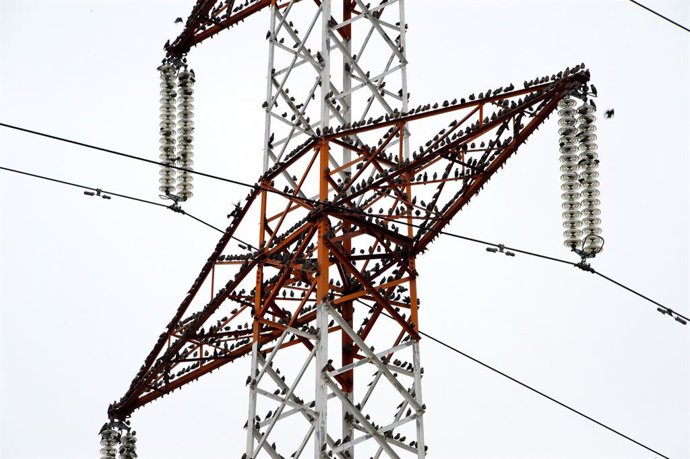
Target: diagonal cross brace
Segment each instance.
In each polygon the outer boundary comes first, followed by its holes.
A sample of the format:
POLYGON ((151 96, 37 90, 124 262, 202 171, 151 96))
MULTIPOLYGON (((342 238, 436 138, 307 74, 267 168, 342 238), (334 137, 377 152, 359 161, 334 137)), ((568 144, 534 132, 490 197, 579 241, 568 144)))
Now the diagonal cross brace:
POLYGON ((331 305, 329 302, 323 303, 325 309, 341 328, 354 342, 371 362, 389 381, 393 386, 418 414, 425 410, 407 389, 405 389, 389 370, 387 366, 380 359, 360 337, 331 305))

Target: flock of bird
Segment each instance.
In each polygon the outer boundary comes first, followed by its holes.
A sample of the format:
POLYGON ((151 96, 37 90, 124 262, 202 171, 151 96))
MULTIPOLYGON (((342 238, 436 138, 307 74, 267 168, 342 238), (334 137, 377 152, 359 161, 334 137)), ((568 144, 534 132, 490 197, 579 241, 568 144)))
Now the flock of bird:
MULTIPOLYGON (((462 179, 482 170, 485 165, 510 143, 511 138, 507 138, 500 142, 492 139, 488 143, 482 142, 478 144, 462 142, 463 137, 473 133, 482 123, 476 122, 462 130, 454 129, 452 134, 444 129, 417 152, 413 153, 413 162, 444 147, 452 146, 452 151, 466 153, 484 151, 482 158, 470 158, 466 165, 466 170, 455 169, 453 176, 448 168, 441 175, 435 171, 430 175, 426 172, 421 172, 412 177, 412 183, 442 183, 450 179, 462 179)), ((380 194, 367 198, 359 210, 369 222, 387 227, 391 216, 403 217, 412 214, 416 217, 422 217, 423 212, 427 218, 431 214, 442 215, 445 209, 451 204, 452 200, 443 208, 439 209, 437 205, 432 204, 437 196, 432 197, 432 201, 428 203, 421 199, 418 205, 416 197, 406 206, 402 204, 392 209, 379 208, 378 215, 374 214, 373 209, 368 204, 379 199, 380 194)), ((384 266, 390 270, 390 262, 395 253, 403 250, 400 246, 387 249, 388 254, 380 259, 378 263, 364 271, 365 278, 373 280, 388 281, 403 273, 400 269, 387 276, 383 276, 382 270, 384 266)), ((500 109, 482 122, 488 123, 510 111, 518 109, 540 95, 541 90, 530 94, 523 100, 513 101, 497 100, 500 109)), ((292 263, 316 268, 315 257, 303 257, 296 260, 286 247, 282 253, 273 254, 273 258, 280 266, 292 263)), ((246 268, 250 261, 259 255, 259 251, 252 251, 247 253, 217 256, 212 262, 241 262, 246 268)), ((534 85, 541 85, 548 81, 555 82, 560 78, 583 69, 580 65, 548 78, 544 77, 525 82, 524 86, 528 88, 534 85)), ((385 178, 385 171, 356 184, 350 184, 350 191, 359 191, 371 185, 374 180, 381 180, 385 178)), ((305 223, 306 218, 297 222, 279 236, 274 237, 268 249, 277 245, 294 231, 305 223)), ((421 106, 411 112, 414 113, 451 106, 458 101, 455 100, 438 104, 421 106)), ((254 292, 233 292, 226 295, 236 300, 251 302, 254 292)), ((396 156, 379 152, 380 157, 393 164, 390 169, 394 170, 407 162, 400 162, 396 156)), ((288 154, 285 161, 289 160, 312 143, 315 139, 308 139, 305 143, 288 154)), ((392 291, 387 294, 391 301, 409 301, 409 296, 403 296, 400 292, 392 291)), ((229 346, 226 341, 223 348, 230 351, 246 344, 246 337, 229 346)), ((275 177, 277 170, 283 165, 277 164, 263 175, 263 180, 275 177)), ((480 93, 480 97, 489 97, 501 94, 504 89, 498 88, 480 93)), ((288 288, 282 297, 276 296, 277 301, 295 298, 295 290, 288 288)), ((263 288, 269 287, 276 279, 270 279, 264 282, 263 288)), ((305 294, 305 288, 298 293, 301 300, 305 294)), ((233 212, 235 217, 239 212, 239 204, 233 212)), ((463 188, 456 192, 456 197, 462 194, 463 188)), ((341 130, 353 129, 351 126, 344 126, 341 130)), ((457 123, 453 122, 448 128, 455 128, 457 123)), ((179 358, 183 360, 189 356, 181 354, 179 358)), ((389 129, 387 135, 393 135, 393 129, 389 129)), ((510 91, 514 88, 507 85, 506 90, 510 91)), ((365 146, 367 150, 372 151, 373 147, 365 146)), ((220 355, 216 349, 214 357, 220 355)), ((365 249, 359 249, 362 256, 365 249)), ((472 94, 469 99, 477 99, 472 94)), ((333 285, 334 291, 338 290, 337 286, 333 285)), ((278 320, 286 321, 285 316, 278 320)), ((309 331, 309 327, 305 326, 304 330, 309 331)), ((210 353, 202 357, 211 357, 210 353)), ((373 123, 382 121, 372 120, 373 123)), ((313 251, 313 244, 309 249, 313 251)), ((462 98, 459 103, 464 103, 462 98)), ((385 141, 385 135, 381 141, 385 141)), ((294 191, 288 188, 288 192, 294 191)), ((378 252, 382 247, 378 246, 378 252)), ((219 293, 225 295, 225 291, 219 293)), ((330 130, 324 134, 329 134, 330 130)))
MULTIPOLYGON (((367 234, 373 226, 398 233, 408 217, 418 226, 412 241, 417 241, 466 191, 475 179, 514 141, 515 129, 522 129, 522 114, 540 110, 548 100, 540 98, 563 79, 580 72, 590 76, 583 63, 558 73, 523 81, 523 90, 532 90, 523 97, 513 84, 471 94, 467 97, 420 105, 405 111, 396 109, 376 117, 372 116, 331 127, 313 129, 304 104, 299 104, 284 91, 290 109, 279 116, 303 127, 307 138, 264 172, 258 183, 271 187, 323 137, 337 138, 362 154, 362 163, 371 156, 378 168, 365 179, 363 174, 336 178, 332 188, 343 209, 360 218, 362 223, 350 225, 349 231, 367 234), (422 115, 440 114, 481 104, 498 107, 490 115, 462 126, 455 120, 405 159, 386 148, 390 140, 401 135, 392 122, 422 115), (365 129, 371 131, 390 126, 375 146, 366 144, 359 134, 365 129), (408 184, 428 191, 424 199, 419 192, 410 198, 405 190, 408 184), (477 139, 486 132, 486 125, 492 125, 494 137, 486 141, 477 139), (438 158, 446 160, 445 167, 431 168, 438 158), (453 194, 443 205, 440 201, 441 192, 453 194), (359 203, 349 196, 361 196, 359 203)), ((185 302, 196 294, 212 266, 237 263, 239 269, 226 285, 235 285, 235 289, 220 288, 212 302, 232 301, 238 305, 228 316, 213 320, 206 312, 211 303, 184 318, 174 318, 160 337, 160 343, 172 337, 181 341, 181 345, 167 350, 150 365, 143 364, 129 389, 128 394, 143 380, 147 381, 149 391, 163 390, 167 384, 217 359, 233 359, 248 355, 252 341, 255 288, 240 288, 260 257, 265 266, 273 266, 278 272, 260 283, 262 296, 272 296, 274 303, 267 316, 282 326, 292 326, 307 335, 315 336, 318 332, 312 321, 317 300, 313 282, 318 268, 314 243, 302 245, 308 233, 304 229, 312 220, 309 214, 275 235, 262 248, 244 247, 245 253, 228 254, 217 248, 188 292, 185 302), (298 230, 302 235, 278 252, 277 247, 298 230), (282 274, 287 269, 295 273, 284 283, 282 274), (302 307, 294 312, 287 309, 299 303, 302 307), (295 249, 300 246, 304 247, 300 254, 295 249)), ((397 313, 410 308, 410 295, 406 285, 382 286, 403 277, 408 268, 402 261, 410 249, 387 239, 382 243, 370 241, 364 246, 350 248, 352 264, 361 271, 363 282, 351 276, 344 280, 330 279, 330 299, 345 293, 364 289, 363 281, 379 287, 380 294, 394 306, 397 313)), ((101 431, 102 459, 114 459, 117 443, 122 459, 135 458, 136 433, 132 431, 123 436, 106 424, 101 431)), ((186 24, 195 24, 195 33, 202 32, 261 0, 227 1, 216 4, 205 18, 190 17, 186 24)), ((247 194, 245 206, 237 204, 227 217, 232 219, 224 237, 234 232, 259 194, 256 187, 247 194)), ((398 375, 413 371, 413 363, 384 357, 382 362, 398 375)), ((297 201, 296 175, 277 193, 297 201)), ((257 431, 278 415, 278 411, 269 410, 265 415, 250 420, 257 431)), ((274 396, 289 396, 284 376, 278 368, 274 396)), ((333 111, 341 111, 344 96, 330 92, 325 96, 333 111)), ((371 308, 360 321, 357 333, 361 334, 375 315, 371 308)), ((291 402, 304 407, 307 414, 315 406, 290 393, 291 402)), ((406 437, 391 430, 381 433, 393 441, 405 443, 406 437)), ((334 239, 345 231, 342 223, 330 229, 328 236, 334 239)), ((376 90, 384 96, 386 82, 382 78, 372 81, 376 90)), ((262 323, 258 328, 260 336, 269 336, 275 329, 262 323)), ((323 64, 322 54, 304 48, 311 58, 323 64)), ((263 109, 270 111, 278 107, 277 100, 263 102, 263 109)), ((347 436, 330 444, 331 448, 346 444, 353 439, 347 436)), ((284 141, 271 134, 268 143, 270 149, 284 141)), ((597 89, 591 84, 581 95, 597 95, 597 89)), ((376 431, 382 428, 367 414, 365 418, 376 431)), ((255 385, 257 375, 248 375, 246 385, 255 385)), ((99 191, 84 193, 110 199, 99 191)), ((396 93, 401 100, 410 98, 400 90, 396 93)), ((614 117, 614 109, 605 111, 605 118, 614 117)), ((407 408, 404 401, 398 407, 401 414, 407 408)), ((350 417, 352 423, 361 424, 360 420, 350 417)), ((411 441, 408 446, 417 448, 416 441, 411 441)), ((152 352, 146 361, 157 357, 152 352)), ((413 414, 408 407, 406 417, 413 414)), ((175 23, 185 23, 181 17, 175 23)), ((336 325, 331 320, 329 329, 336 325)))
MULTIPOLYGON (((350 226, 350 231, 371 231, 371 225, 396 232, 405 225, 404 219, 411 218, 418 222, 415 241, 465 192, 468 186, 513 141, 515 123, 521 130, 522 116, 540 108, 547 102, 542 96, 567 76, 585 70, 583 65, 556 74, 523 82, 523 87, 534 91, 513 95, 514 85, 488 90, 464 98, 422 105, 406 112, 400 111, 315 132, 262 175, 258 184, 275 188, 275 183, 312 150, 321 137, 338 137, 363 155, 363 161, 374 156, 370 163, 380 167, 365 179, 363 174, 338 177, 333 187, 338 211, 347 211, 361 222, 350 226), (391 139, 400 138, 397 128, 386 123, 422 113, 443 112, 454 106, 459 110, 481 102, 495 106, 495 110, 483 119, 463 124, 453 121, 407 158, 401 158, 386 148, 391 139), (375 145, 368 145, 360 139, 355 131, 364 127, 388 129, 375 145), (422 185, 428 194, 416 193, 410 198, 403 190, 408 182, 412 186, 422 185), (440 201, 441 191, 453 194, 443 206, 440 201), (437 159, 445 159, 446 168, 431 168, 437 159), (490 131, 494 136, 486 141, 479 137, 490 131), (348 196, 361 196, 358 202, 348 196)), ((227 299, 239 305, 228 316, 213 320, 206 312, 209 305, 183 319, 173 319, 159 339, 181 340, 181 345, 164 352, 151 364, 142 366, 129 391, 143 380, 148 381, 149 390, 164 390, 171 381, 188 374, 217 359, 233 360, 250 354, 255 289, 241 286, 260 257, 266 266, 273 266, 278 273, 262 282, 261 287, 264 297, 273 294, 274 307, 268 310, 268 317, 283 326, 289 325, 303 333, 314 336, 318 331, 314 328, 313 315, 317 298, 314 292, 313 280, 318 268, 314 242, 305 241, 312 218, 308 214, 285 229, 275 233, 261 248, 243 246, 243 253, 224 253, 220 243, 189 291, 188 297, 198 291, 209 269, 215 265, 236 264, 240 267, 227 284, 237 287, 218 291, 213 302, 215 308, 227 299), (303 232, 292 243, 278 250, 278 246, 297 231, 303 232), (295 274, 286 282, 281 282, 283 270, 292 270, 295 274), (305 302, 299 311, 294 311, 294 305, 305 302), (304 247, 300 253, 294 252, 298 246, 304 247)), ((404 276, 407 267, 397 261, 410 249, 388 240, 382 243, 371 242, 351 249, 352 264, 361 271, 364 281, 378 287, 404 276)), ((231 220, 225 238, 236 230, 259 195, 261 188, 255 187, 247 195, 245 204, 236 204, 228 216, 231 220)), ((397 312, 410 309, 410 295, 405 284, 380 289, 382 296, 395 305, 397 312)), ((361 282, 351 277, 347 279, 348 291, 339 279, 330 279, 331 300, 344 292, 365 288, 361 282)), ((411 363, 394 360, 386 364, 399 373, 412 370, 411 363)), ((299 199, 293 185, 288 185, 278 193, 292 200, 299 199)), ((372 318, 372 310, 361 319, 357 332, 362 333, 372 318)), ((272 336, 275 330, 266 325, 259 325, 260 336, 272 336)), ((330 229, 328 237, 336 237, 342 233, 344 227, 340 224, 330 229)), ((274 416, 274 412, 254 421, 264 422, 274 416)), ((387 433, 394 440, 405 442, 404 437, 387 433)), ((279 387, 273 395, 285 395, 285 389, 279 387)), ((584 95, 596 93, 596 88, 588 87, 584 95)), ((246 384, 253 384, 253 378, 249 377, 246 384)), ((344 437, 338 444, 348 443, 344 437)))

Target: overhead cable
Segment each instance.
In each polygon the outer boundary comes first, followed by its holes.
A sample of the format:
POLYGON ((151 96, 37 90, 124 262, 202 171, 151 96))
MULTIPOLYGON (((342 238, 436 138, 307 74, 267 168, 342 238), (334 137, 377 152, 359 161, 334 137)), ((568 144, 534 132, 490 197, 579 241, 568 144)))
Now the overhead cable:
MULTIPOLYGON (((87 191, 84 193, 91 196, 95 195, 103 197, 112 196, 169 209, 177 213, 181 213, 202 224, 220 233, 224 233, 224 231, 184 210, 176 203, 168 205, 132 196, 83 185, 72 182, 57 179, 20 170, 0 166, 0 170, 2 170, 18 174, 48 181, 64 185, 79 188, 87 191)), ((252 248, 254 247, 236 237, 231 237, 235 240, 252 248)))
POLYGON ((638 6, 644 9, 678 27, 686 31, 686 32, 690 32, 690 29, 682 25, 677 22, 672 20, 666 16, 665 16, 650 8, 634 0, 629 0, 629 1, 638 6))
MULTIPOLYGON (((130 159, 157 165, 170 167, 224 182, 252 189, 256 189, 272 193, 314 205, 322 205, 336 210, 369 216, 366 212, 352 208, 344 208, 333 204, 294 195, 278 190, 248 183, 195 170, 186 169, 137 156, 45 133, 21 127, 0 122, 0 126, 43 137, 123 157, 130 159)), ((596 271, 583 261, 577 263, 529 251, 506 246, 502 244, 486 241, 432 228, 424 228, 428 231, 434 231, 439 234, 498 248, 503 248, 513 252, 570 265, 598 275, 607 280, 631 292, 657 306, 659 312, 673 318, 684 326, 690 319, 684 315, 678 313, 671 308, 654 301, 630 288, 596 271)), ((420 225, 408 222, 401 222, 392 217, 383 215, 377 218, 420 229, 420 225)), ((147 202, 163 206, 162 204, 147 202)), ((243 243, 254 249, 251 245, 243 243)))
MULTIPOLYGON (((533 387, 482 361, 464 352, 442 340, 420 330, 419 334, 456 353, 496 373, 527 389, 592 422, 642 447, 651 452, 664 458, 669 459, 669 457, 636 440, 629 436, 622 433, 606 424, 595 419, 563 402, 560 401, 533 387)), ((355 301, 373 310, 371 306, 358 299, 355 301)), ((393 319, 393 317, 382 311, 381 314, 389 318, 393 319)))

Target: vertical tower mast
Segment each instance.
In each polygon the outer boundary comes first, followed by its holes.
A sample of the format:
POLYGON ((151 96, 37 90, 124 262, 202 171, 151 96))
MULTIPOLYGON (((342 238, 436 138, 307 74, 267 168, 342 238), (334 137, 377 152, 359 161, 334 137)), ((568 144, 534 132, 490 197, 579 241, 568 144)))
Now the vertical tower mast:
MULTIPOLYGON (((268 169, 309 136, 314 136, 334 125, 343 126, 356 122, 364 122, 373 115, 390 114, 406 109, 408 104, 407 80, 406 76, 404 0, 385 1, 376 7, 370 7, 358 0, 345 0, 337 7, 332 0, 325 0, 312 3, 291 1, 280 4, 274 2, 270 8, 267 90, 264 108, 266 112, 264 158, 264 168, 268 169)), ((350 156, 329 158, 330 167, 336 168, 350 156)))
MULTIPOLYGON (((332 124, 346 128, 367 123, 373 114, 393 116, 407 109, 408 95, 406 74, 404 0, 386 1, 373 8, 358 0, 345 0, 337 6, 330 0, 303 5, 293 1, 270 5, 270 26, 266 37, 269 43, 265 119, 264 172, 268 173, 285 159, 287 154, 309 139, 330 132, 332 124)), ((401 436, 388 435, 393 430, 379 432, 370 424, 365 435, 356 439, 355 427, 370 417, 362 412, 362 404, 356 402, 354 373, 356 349, 366 345, 353 329, 354 303, 350 300, 341 304, 339 313, 325 301, 316 302, 316 330, 312 337, 301 336, 301 340, 312 339, 312 349, 288 394, 302 388, 304 373, 311 364, 315 375, 310 413, 302 413, 311 424, 309 432, 294 452, 296 457, 304 451, 307 442, 312 442, 316 458, 329 453, 342 457, 355 457, 355 444, 374 437, 379 445, 372 451, 378 456, 384 451, 391 457, 399 457, 388 443, 388 437, 399 444, 401 436), (328 346, 329 322, 340 329, 340 340, 328 346), (340 363, 337 385, 324 375, 328 367, 334 370, 334 360, 340 363), (342 435, 336 434, 333 426, 340 422, 342 435), (338 414, 338 421, 329 418, 329 412, 338 414)), ((277 430, 275 422, 262 434, 261 416, 257 416, 257 402, 268 392, 262 389, 263 379, 279 358, 279 346, 275 346, 267 362, 265 353, 255 338, 252 349, 251 375, 262 378, 250 378, 249 416, 246 458, 258 457, 263 449, 271 457, 281 457, 269 436, 277 430)), ((297 190, 300 197, 327 202, 332 188, 328 182, 330 171, 338 171, 339 181, 347 182, 351 176, 352 148, 345 146, 336 153, 325 141, 317 147, 319 168, 318 190, 311 191, 285 170, 282 174, 288 185, 288 191, 297 190)), ((419 457, 424 456, 421 409, 421 376, 417 341, 408 341, 414 349, 410 357, 413 378, 410 390, 393 381, 417 406, 416 428, 405 446, 419 457)), ((324 241, 331 225, 325 215, 319 225, 316 251, 320 273, 315 294, 322 301, 330 294, 329 250, 324 241)), ((402 141, 400 151, 407 158, 407 136, 398 136, 389 146, 402 141)), ((277 410, 282 414, 290 400, 283 386, 275 390, 286 396, 277 410)), ((384 366, 393 355, 393 351, 370 360, 384 366)), ((261 314, 260 288, 257 288, 255 314, 261 314)), ((256 285, 265 281, 263 271, 260 267, 256 285)), ((392 415, 399 423, 403 412, 400 408, 392 415)), ((355 145, 364 144, 354 135, 350 140, 355 145)), ((375 387, 382 377, 378 376, 368 387, 375 387)), ((259 324, 255 322, 255 337, 259 336, 259 324)), ((350 252, 352 248, 349 239, 344 247, 350 252)), ((371 398, 371 393, 366 393, 364 404, 371 398)), ((264 213, 264 222, 271 217, 264 213)), ((346 233, 350 224, 343 224, 346 233)), ((262 233, 260 243, 266 239, 262 233)))

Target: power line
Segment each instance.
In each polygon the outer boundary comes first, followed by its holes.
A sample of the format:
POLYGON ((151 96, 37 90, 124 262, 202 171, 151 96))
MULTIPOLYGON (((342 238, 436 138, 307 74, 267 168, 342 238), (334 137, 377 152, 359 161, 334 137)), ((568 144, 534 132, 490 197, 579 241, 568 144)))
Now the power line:
POLYGON ((168 208, 166 205, 148 200, 117 193, 74 183, 40 175, 0 166, 0 169, 11 172, 23 175, 48 181, 91 191, 105 194, 156 206, 168 208))
POLYGON ((660 313, 668 315, 675 318, 675 320, 684 325, 690 320, 689 318, 675 311, 640 293, 631 288, 626 286, 619 282, 599 272, 593 271, 593 273, 614 284, 654 304, 658 306, 657 309, 660 313))
POLYGON ((437 231, 439 234, 480 244, 493 247, 502 247, 507 250, 522 254, 536 257, 573 266, 578 265, 571 261, 553 257, 533 252, 515 248, 479 239, 469 237, 444 231, 437 231))
POLYGON ((547 260, 569 265, 597 275, 606 280, 657 306, 657 309, 660 313, 669 315, 684 326, 690 321, 690 318, 668 307, 619 282, 595 270, 588 264, 583 262, 575 263, 570 261, 533 252, 490 242, 482 240, 443 231, 439 231, 440 234, 489 246, 496 247, 500 247, 506 250, 547 260))
MULTIPOLYGON (((274 189, 251 184, 237 180, 167 164, 137 156, 45 133, 21 127, 0 122, 0 126, 59 141, 151 164, 169 167, 217 180, 241 186, 252 189, 256 189, 272 193, 314 205, 322 205, 336 210, 369 216, 366 212, 353 208, 344 208, 336 205, 294 195, 274 189)), ((663 314, 667 314, 683 325, 690 321, 688 317, 678 313, 671 309, 602 274, 597 272, 587 264, 583 262, 576 263, 566 260, 545 255, 530 251, 509 247, 504 245, 441 230, 435 230, 431 228, 423 228, 429 231, 434 231, 439 234, 480 244, 491 247, 503 248, 518 253, 573 266, 598 275, 607 280, 633 293, 657 306, 657 310, 663 314)), ((379 215, 377 218, 416 228, 422 229, 421 225, 408 222, 401 222, 389 216, 379 215)), ((241 242, 255 250, 256 248, 246 243, 241 242)), ((162 204, 147 202, 163 206, 162 204)))
MULTIPOLYGON (((169 209, 177 213, 181 213, 202 224, 221 233, 226 232, 205 221, 185 211, 176 203, 168 205, 152 201, 123 194, 105 190, 58 179, 0 166, 0 170, 2 170, 18 174, 48 181, 97 193, 99 196, 104 197, 113 196, 125 199, 155 206, 169 209)), ((251 245, 235 237, 231 237, 235 240, 250 247, 251 245)))
POLYGON ((243 182, 203 172, 180 167, 141 157, 86 143, 25 128, 0 122, 0 126, 35 135, 83 147, 126 158, 155 165, 163 166, 209 178, 237 185, 254 189, 260 187, 243 182))
MULTIPOLYGON (((552 397, 467 354, 445 342, 421 331, 421 335, 491 370, 553 402, 648 450, 665 458, 670 459, 661 453, 589 416, 552 397)), ((224 233, 222 230, 182 210, 174 204, 169 206, 159 203, 126 195, 39 175, 0 166, 0 170, 2 170, 96 192, 100 195, 102 193, 126 199, 170 209, 183 214, 219 232, 224 233)), ((437 231, 440 234, 472 242, 494 247, 499 247, 519 253, 582 268, 579 264, 533 252, 505 246, 503 245, 444 231, 437 231)), ((151 163, 160 164, 154 161, 87 144, 1 123, 0 125, 14 129, 114 154, 151 163)), ((686 317, 630 288, 602 274, 595 271, 587 265, 587 270, 658 306, 659 311, 665 314, 675 315, 677 321, 686 324, 678 320, 679 316, 686 321, 690 320, 686 317)), ((205 176, 253 188, 256 187, 246 183, 193 171, 205 176)), ((251 245, 235 237, 231 237, 239 242, 253 248, 251 245)), ((367 304, 358 299, 357 301, 370 308, 367 304)), ((271 192, 276 192, 276 190, 265 189, 271 192)), ((411 224, 411 226, 417 227, 418 225, 411 224)), ((344 209, 350 211, 355 209, 344 209)), ((386 313, 382 314, 389 317, 386 313)))
MULTIPOLYGON (((476 363, 512 381, 529 390, 590 421, 595 423, 600 426, 664 458, 669 459, 669 457, 605 424, 562 402, 527 384, 488 364, 464 352, 442 340, 422 331, 418 331, 419 334, 476 363)), ((359 299, 355 300, 370 309, 374 309, 359 299)), ((384 312, 380 314, 392 319, 394 318, 384 312)))
MULTIPOLYGON (((670 459, 661 453, 632 438, 556 399, 515 378, 437 338, 419 330, 419 334, 463 356, 541 396, 573 412, 646 449, 667 459, 670 459)), ((0 170, 11 172, 64 185, 97 192, 99 196, 109 195, 147 204, 170 209, 183 214, 219 232, 224 233, 222 230, 178 208, 174 208, 175 203, 169 206, 159 203, 123 194, 44 176, 1 166, 0 170)), ((602 277, 663 308, 664 306, 602 274, 596 273, 602 277)), ((517 252, 541 257, 564 263, 573 264, 567 261, 544 256, 531 252, 508 248, 517 252)), ((488 242, 451 233, 444 234, 482 244, 494 245, 488 242)), ((357 299, 358 302, 371 309, 371 306, 357 299)), ((233 237, 240 242, 249 245, 245 242, 233 237)), ((391 318, 387 313, 381 313, 387 317, 391 318)))
POLYGON ((634 0, 629 0, 629 1, 646 10, 652 13, 674 25, 690 33, 690 29, 676 22, 665 16, 646 6, 634 0))
POLYGON ((428 334, 420 331, 420 335, 424 336, 429 339, 490 370, 512 381, 529 390, 590 421, 595 423, 600 426, 664 458, 669 459, 667 456, 605 424, 562 402, 527 384, 491 366, 443 341, 428 334))

